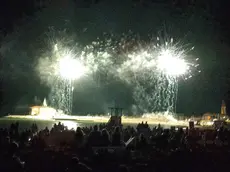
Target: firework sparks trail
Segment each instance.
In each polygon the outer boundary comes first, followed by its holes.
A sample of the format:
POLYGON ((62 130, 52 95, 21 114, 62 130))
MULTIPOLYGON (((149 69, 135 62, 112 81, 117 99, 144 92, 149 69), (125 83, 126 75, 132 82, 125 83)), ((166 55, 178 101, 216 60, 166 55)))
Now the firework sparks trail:
POLYGON ((43 81, 51 88, 50 95, 50 102, 52 106, 64 113, 71 114, 72 108, 73 93, 74 87, 74 81, 86 75, 93 77, 97 81, 98 85, 102 80, 101 78, 109 80, 108 77, 116 73, 116 68, 114 60, 111 54, 115 52, 115 47, 118 47, 119 41, 110 39, 106 39, 105 41, 97 40, 92 42, 92 43, 82 47, 70 41, 65 41, 62 35, 60 40, 55 41, 55 37, 49 42, 51 45, 51 50, 46 53, 45 57, 41 57, 38 62, 37 69, 42 81, 43 81))
POLYGON ((145 47, 140 47, 136 49, 138 50, 127 55, 127 59, 121 67, 119 72, 121 77, 122 78, 135 85, 134 88, 134 98, 139 108, 144 112, 148 112, 165 111, 174 112, 176 109, 176 104, 178 88, 178 82, 179 78, 187 79, 192 77, 193 72, 198 66, 197 62, 198 58, 194 60, 188 59, 189 52, 194 49, 193 47, 189 49, 184 46, 180 46, 179 43, 174 43, 173 38, 168 41, 161 41, 158 37, 155 44, 152 43, 145 47))
POLYGON ((89 66, 91 71, 92 71, 93 77, 96 81, 99 86, 101 84, 99 83, 107 84, 109 83, 111 78, 118 78, 118 71, 121 65, 124 61, 125 59, 124 54, 129 51, 133 48, 135 43, 137 42, 135 40, 136 38, 131 31, 127 34, 117 35, 107 33, 103 33, 103 38, 97 38, 97 40, 92 42, 84 47, 83 50, 82 56, 83 56, 86 62, 87 66, 89 66))
POLYGON ((85 64, 82 54, 78 49, 71 48, 63 46, 62 42, 57 42, 59 43, 52 42, 52 46, 53 48, 49 54, 44 58, 40 58, 38 64, 38 71, 42 81, 43 81, 51 88, 50 95, 50 102, 51 106, 56 108, 60 113, 71 114, 72 110, 72 104, 74 85, 73 87, 73 82, 78 79, 87 74, 89 70, 85 64))
POLYGON ((174 43, 173 39, 166 41, 161 41, 158 37, 156 43, 148 43, 138 40, 137 37, 124 35, 120 38, 109 35, 108 38, 102 40, 98 38, 97 40, 88 45, 78 48, 67 48, 60 43, 58 44, 54 44, 53 52, 47 58, 43 58, 39 61, 40 73, 41 77, 45 79, 51 88, 51 91, 53 106, 70 113, 72 108, 73 88, 73 81, 86 74, 94 78, 98 84, 109 82, 110 77, 119 77, 119 79, 127 81, 133 89, 133 97, 139 109, 143 112, 148 113, 164 111, 174 112, 176 108, 176 104, 178 88, 178 81, 180 77, 186 79, 192 77, 193 70, 199 66, 187 57, 191 49, 185 48, 178 43, 174 43), (74 69, 73 64, 77 67, 78 71, 74 69), (64 60, 68 58, 71 60, 64 60), (70 70, 65 70, 67 68, 70 70))

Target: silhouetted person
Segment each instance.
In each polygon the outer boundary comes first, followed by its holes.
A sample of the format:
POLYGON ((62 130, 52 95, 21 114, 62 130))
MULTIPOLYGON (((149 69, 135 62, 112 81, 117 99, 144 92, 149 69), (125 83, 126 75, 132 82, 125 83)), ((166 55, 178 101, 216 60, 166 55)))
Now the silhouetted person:
POLYGON ((88 146, 100 146, 100 141, 101 133, 102 132, 98 131, 98 127, 96 124, 93 128, 93 132, 92 130, 88 137, 88 146))
POLYGON ((1 159, 2 160, 0 161, 5 163, 1 163, 0 167, 0 171, 3 172, 23 172, 24 170, 24 162, 22 162, 18 156, 15 154, 17 153, 19 148, 17 143, 16 142, 12 142, 12 144, 11 142, 8 148, 8 153, 6 155, 2 155, 1 159))
POLYGON ((116 127, 113 134, 112 135, 112 145, 115 146, 120 146, 121 144, 121 135, 120 128, 118 127, 116 127))
POLYGON ((71 161, 70 162, 69 168, 68 166, 66 172, 90 172, 93 170, 86 165, 80 162, 78 158, 77 157, 73 157, 71 161))
POLYGON ((76 133, 75 136, 77 143, 76 142, 77 146, 77 147, 81 147, 83 144, 84 140, 84 136, 85 134, 84 133, 80 127, 77 127, 76 133))
POLYGON ((142 149, 146 148, 147 144, 147 141, 142 132, 139 137, 136 145, 137 149, 142 149))
POLYGON ((101 139, 101 146, 109 146, 111 144, 110 137, 110 136, 107 130, 105 129, 102 130, 101 139))

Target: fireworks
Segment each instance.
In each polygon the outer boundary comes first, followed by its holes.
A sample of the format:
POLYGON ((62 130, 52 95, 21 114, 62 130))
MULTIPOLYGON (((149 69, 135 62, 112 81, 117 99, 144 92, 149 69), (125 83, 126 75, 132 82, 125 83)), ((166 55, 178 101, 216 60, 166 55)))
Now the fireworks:
POLYGON ((69 56, 68 56, 61 58, 59 62, 59 69, 58 69, 60 73, 60 74, 62 77, 67 79, 68 80, 73 80, 78 79, 86 73, 86 69, 82 63, 78 60, 74 59, 69 56))
POLYGON ((166 50, 162 52, 161 53, 158 57, 157 61, 158 69, 165 72, 167 75, 174 76, 179 76, 185 74, 188 70, 188 66, 185 60, 183 59, 178 58, 180 57, 175 57, 173 53, 170 52, 170 50, 166 50))
POLYGON ((194 61, 190 54, 194 47, 188 48, 182 45, 180 47, 179 43, 174 43, 173 38, 160 44, 161 40, 157 37, 157 41, 150 44, 144 47, 139 46, 134 52, 127 54, 127 59, 122 65, 119 72, 121 77, 126 80, 131 84, 134 85, 134 98, 137 103, 139 108, 144 112, 166 111, 170 111, 172 112, 176 110, 176 103, 178 88, 178 79, 181 77, 185 79, 192 77, 193 72, 199 65, 197 64, 198 58, 197 57, 194 61))
POLYGON ((71 112, 71 108, 73 92, 73 81, 85 76, 89 76, 96 80, 99 85, 101 83, 106 84, 106 78, 119 77, 119 79, 127 81, 133 92, 133 97, 138 108, 142 112, 149 113, 159 111, 175 111, 178 87, 178 82, 179 78, 191 78, 194 71, 197 71, 198 63, 197 65, 198 58, 194 59, 191 53, 193 48, 188 48, 178 43, 174 43, 173 39, 166 41, 162 41, 158 37, 156 41, 148 43, 134 38, 123 37, 118 39, 110 38, 103 41, 99 39, 86 46, 75 48, 68 48, 54 43, 52 56, 40 60, 39 69, 41 76, 45 76, 45 78, 50 84, 52 95, 58 95, 58 108, 62 110, 67 108, 69 113, 71 112), (63 105, 65 101, 69 105, 63 105))
MULTIPOLYGON (((194 48, 195 47, 190 47, 183 45, 178 44, 180 43, 174 43, 173 39, 171 38, 169 42, 165 41, 162 45, 158 43, 156 47, 155 47, 158 51, 157 60, 156 58, 157 63, 156 63, 159 70, 165 74, 171 77, 177 78, 182 76, 184 79, 191 78, 194 73, 193 74, 193 69, 197 70, 195 69, 200 65, 196 62, 200 59, 198 58, 191 57, 191 52, 194 48)), ((159 41, 159 38, 156 39, 159 41)))
POLYGON ((87 74, 88 70, 83 61, 81 57, 81 52, 74 52, 74 50, 64 46, 60 43, 55 45, 54 43, 52 52, 49 57, 44 58, 40 58, 38 65, 38 70, 40 74, 42 80, 51 88, 50 99, 51 105, 62 113, 71 114, 72 108, 73 91, 74 89, 73 82, 78 79, 87 74))

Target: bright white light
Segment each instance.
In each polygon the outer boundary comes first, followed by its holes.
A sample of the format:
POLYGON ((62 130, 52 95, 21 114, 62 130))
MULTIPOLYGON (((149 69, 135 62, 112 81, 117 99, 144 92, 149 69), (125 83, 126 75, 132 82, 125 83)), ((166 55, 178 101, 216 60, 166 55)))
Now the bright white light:
POLYGON ((168 50, 165 50, 161 52, 158 58, 158 69, 159 69, 167 74, 171 76, 178 76, 182 75, 186 73, 188 69, 188 65, 183 58, 181 58, 176 55, 175 55, 168 50))
POLYGON ((60 75, 64 78, 68 79, 69 80, 73 80, 78 79, 85 74, 86 70, 85 66, 78 60, 76 59, 71 58, 70 56, 67 56, 65 57, 61 59, 60 58, 59 65, 59 69, 60 75))

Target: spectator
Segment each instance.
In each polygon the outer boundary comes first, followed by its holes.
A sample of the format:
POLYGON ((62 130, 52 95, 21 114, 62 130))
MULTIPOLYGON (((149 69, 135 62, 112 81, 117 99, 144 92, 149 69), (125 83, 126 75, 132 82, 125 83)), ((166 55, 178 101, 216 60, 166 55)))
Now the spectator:
POLYGON ((77 127, 76 134, 75 134, 77 145, 77 147, 82 147, 82 146, 84 142, 84 136, 85 134, 84 133, 80 127, 77 127))
POLYGON ((88 137, 88 146, 100 146, 100 141, 101 133, 102 132, 98 131, 98 127, 96 124, 93 128, 93 131, 91 131, 88 137))
POLYGON ((66 171, 69 172, 76 172, 74 171, 81 172, 88 172, 92 171, 91 168, 90 168, 86 165, 83 163, 79 162, 79 159, 77 157, 73 157, 71 161, 70 165, 67 169, 66 171))
POLYGON ((138 140, 137 139, 137 143, 136 148, 141 150, 146 148, 148 144, 146 138, 145 138, 143 133, 141 133, 138 140))
POLYGON ((13 143, 10 143, 9 147, 8 152, 7 154, 2 156, 1 159, 0 171, 3 172, 23 172, 24 170, 24 162, 22 162, 18 156, 15 154, 17 153, 19 148, 17 143, 15 142, 11 142, 13 143))
POLYGON ((120 146, 121 144, 121 135, 120 128, 118 127, 116 127, 113 134, 112 135, 112 145, 115 146, 120 146))
POLYGON ((101 141, 101 146, 109 146, 111 143, 109 134, 107 130, 105 129, 102 130, 101 141))

